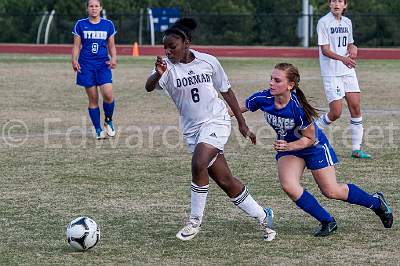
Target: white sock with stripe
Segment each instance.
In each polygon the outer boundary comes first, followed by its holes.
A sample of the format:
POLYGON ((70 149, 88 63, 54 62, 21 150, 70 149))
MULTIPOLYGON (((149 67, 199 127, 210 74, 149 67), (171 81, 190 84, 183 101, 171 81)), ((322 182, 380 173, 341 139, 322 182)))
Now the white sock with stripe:
POLYGON ((315 122, 317 126, 321 129, 323 129, 329 126, 332 122, 329 118, 327 113, 322 115, 321 115, 315 122))
POLYGON ((263 221, 266 215, 263 209, 252 197, 248 191, 247 187, 244 187, 244 189, 242 193, 238 196, 234 198, 230 198, 232 202, 249 216, 258 219, 259 222, 263 221))
POLYGON ((190 218, 198 219, 200 223, 202 222, 206 201, 209 189, 209 185, 203 186, 199 186, 192 182, 191 185, 191 211, 190 218))
POLYGON ((357 118, 353 118, 353 116, 350 120, 350 127, 352 139, 352 150, 360 150, 363 137, 363 130, 362 117, 357 118))

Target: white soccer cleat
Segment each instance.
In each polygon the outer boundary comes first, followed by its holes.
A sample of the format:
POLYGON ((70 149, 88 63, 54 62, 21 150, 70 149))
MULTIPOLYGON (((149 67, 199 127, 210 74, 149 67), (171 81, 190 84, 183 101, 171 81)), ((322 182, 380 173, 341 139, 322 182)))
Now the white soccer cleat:
POLYGON ((271 241, 275 239, 276 235, 276 231, 273 230, 269 228, 265 228, 263 229, 264 233, 263 239, 266 241, 271 241))
POLYGON ((97 131, 96 134, 96 138, 97 140, 106 139, 106 132, 102 130, 101 131, 97 131))
POLYGON ((201 224, 199 220, 197 219, 189 219, 189 221, 187 223, 176 235, 177 238, 183 241, 187 241, 192 239, 199 233, 201 226, 201 224))
POLYGON ((275 239, 276 235, 276 231, 273 230, 273 215, 274 217, 273 210, 270 208, 264 208, 264 213, 265 211, 266 216, 263 221, 260 222, 261 230, 263 231, 264 235, 263 237, 265 241, 271 241, 275 239))
POLYGON ((115 128, 114 127, 112 121, 109 121, 104 123, 104 127, 106 132, 109 137, 114 137, 116 134, 115 128))

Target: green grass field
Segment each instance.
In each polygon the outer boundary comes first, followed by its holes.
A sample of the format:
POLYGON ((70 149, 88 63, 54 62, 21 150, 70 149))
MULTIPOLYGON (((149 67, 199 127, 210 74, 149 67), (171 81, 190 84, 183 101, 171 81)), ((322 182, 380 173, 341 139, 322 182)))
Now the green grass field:
MULTIPOLYGON (((350 141, 347 128, 349 115, 346 109, 342 118, 327 132, 341 161, 337 168, 338 181, 356 183, 369 192, 383 191, 394 210, 395 222, 392 229, 384 229, 378 217, 370 210, 340 202, 326 199, 321 195, 309 172, 305 172, 302 182, 336 218, 339 228, 333 236, 325 238, 314 238, 311 233, 319 224, 296 207, 280 189, 272 147, 274 136, 264 122, 262 113, 245 114, 248 124, 257 133, 258 143, 255 147, 240 137, 235 120, 231 137, 225 152, 233 173, 247 184, 254 198, 262 205, 273 207, 276 217, 277 240, 270 242, 264 242, 255 222, 241 213, 212 181, 201 233, 190 242, 180 242, 174 236, 184 223, 190 205, 190 155, 186 151, 178 126, 178 115, 172 102, 163 92, 145 93, 144 83, 153 66, 153 58, 120 58, 118 69, 114 73, 114 93, 117 103, 114 120, 119 132, 115 139, 95 142, 86 109, 87 99, 83 89, 75 86, 75 77, 67 56, 36 57, 29 56, 0 55, 1 128, 0 151, 0 265, 27 264, 41 265, 58 264, 159 264, 163 265, 276 264, 399 264, 400 233, 398 210, 400 206, 399 176, 400 114, 400 86, 398 82, 399 61, 359 61, 358 76, 362 90, 362 104, 365 132, 365 149, 374 156, 374 160, 360 161, 349 158, 350 141), (101 227, 102 238, 96 248, 87 252, 75 252, 68 247, 65 236, 67 222, 80 215, 92 217, 101 227)), ((301 86, 316 107, 326 110, 327 104, 322 90, 317 59, 234 59, 221 59, 239 100, 264 87, 274 64, 283 61, 290 61, 299 67, 302 77, 301 86)))

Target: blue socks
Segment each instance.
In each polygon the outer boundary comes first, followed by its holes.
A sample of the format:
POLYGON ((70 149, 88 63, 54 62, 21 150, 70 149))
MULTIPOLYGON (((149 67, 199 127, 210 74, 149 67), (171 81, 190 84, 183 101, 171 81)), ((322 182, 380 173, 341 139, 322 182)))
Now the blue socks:
MULTIPOLYGON (((333 221, 333 217, 329 214, 307 190, 304 191, 300 198, 295 202, 297 206, 321 222, 328 222, 333 221)), ((357 186, 353 184, 348 184, 349 191, 348 198, 346 202, 366 207, 372 209, 378 209, 381 203, 379 199, 372 196, 357 186)))
POLYGON ((333 221, 333 217, 322 207, 314 197, 312 194, 311 194, 306 190, 304 190, 304 191, 300 198, 295 202, 297 206, 312 216, 320 222, 329 222, 333 221))
MULTIPOLYGON (((89 115, 93 125, 95 127, 96 131, 96 132, 101 131, 101 124, 100 119, 101 121, 100 114, 100 108, 98 107, 96 108, 88 108, 89 115)), ((113 114, 115 106, 115 101, 111 102, 112 103, 107 103, 103 101, 103 107, 106 121, 111 121, 112 119, 113 114)))
POLYGON ((366 207, 372 209, 378 209, 380 206, 380 201, 379 199, 372 196, 364 191, 357 186, 353 184, 348 184, 349 191, 348 198, 346 201, 351 204, 354 204, 366 207))
POLYGON ((100 111, 99 107, 95 108, 88 108, 89 115, 93 125, 95 127, 96 131, 96 132, 101 131, 100 115, 100 111))
POLYGON ((113 113, 115 106, 115 102, 114 100, 110 103, 108 103, 103 101, 103 108, 106 121, 108 120, 112 120, 113 113))

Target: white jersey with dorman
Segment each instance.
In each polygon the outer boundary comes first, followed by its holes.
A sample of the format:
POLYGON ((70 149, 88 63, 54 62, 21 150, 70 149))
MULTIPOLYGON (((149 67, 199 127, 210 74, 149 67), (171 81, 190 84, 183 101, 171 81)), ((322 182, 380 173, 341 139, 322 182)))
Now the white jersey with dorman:
POLYGON ((318 20, 317 28, 319 51, 319 56, 321 76, 335 76, 354 75, 355 71, 354 68, 350 69, 339 60, 332 59, 322 54, 321 45, 329 45, 329 49, 340 56, 346 56, 348 52, 348 45, 354 43, 353 36, 352 22, 349 18, 342 16, 340 20, 336 19, 332 12, 330 12, 318 20))
POLYGON ((219 61, 214 56, 190 49, 196 59, 189 63, 177 63, 173 64, 168 58, 164 59, 167 64, 167 69, 159 80, 157 88, 166 90, 174 102, 181 116, 182 129, 184 136, 189 136, 197 133, 203 123, 216 119, 229 117, 226 106, 224 101, 218 97, 218 92, 227 92, 231 87, 228 78, 219 61))

